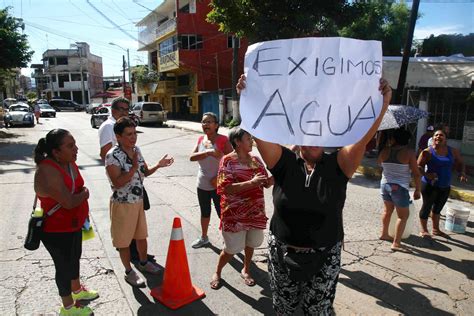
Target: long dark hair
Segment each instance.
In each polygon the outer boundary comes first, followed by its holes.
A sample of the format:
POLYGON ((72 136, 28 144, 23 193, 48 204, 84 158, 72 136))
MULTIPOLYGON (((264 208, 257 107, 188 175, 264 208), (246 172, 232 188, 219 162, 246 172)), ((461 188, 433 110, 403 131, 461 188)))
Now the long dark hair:
POLYGON ((47 158, 52 158, 52 151, 55 149, 59 149, 63 141, 64 137, 70 134, 70 132, 66 130, 62 129, 53 129, 44 137, 39 140, 34 150, 34 160, 37 165, 42 161, 47 158))

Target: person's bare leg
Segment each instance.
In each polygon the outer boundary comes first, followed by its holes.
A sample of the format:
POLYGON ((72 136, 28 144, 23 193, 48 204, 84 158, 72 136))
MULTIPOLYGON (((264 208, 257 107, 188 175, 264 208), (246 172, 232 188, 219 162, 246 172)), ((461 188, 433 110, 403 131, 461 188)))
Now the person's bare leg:
POLYGON ((246 245, 245 249, 244 266, 242 272, 243 273, 249 274, 251 264, 254 251, 254 248, 248 247, 246 245))
POLYGON ((62 303, 65 308, 72 307, 70 306, 74 305, 74 301, 71 294, 70 295, 62 297, 61 296, 62 303))
POLYGON ((81 287, 80 280, 79 278, 77 279, 71 280, 71 290, 74 292, 78 291, 81 287))
POLYGON ((447 234, 441 231, 439 226, 440 220, 440 214, 436 214, 432 213, 431 215, 433 227, 432 230, 432 234, 436 236, 441 236, 446 238, 450 237, 447 234))
POLYGON ((136 244, 140 262, 146 262, 148 261, 147 252, 147 239, 143 239, 139 240, 136 240, 136 244))
POLYGON ((202 237, 207 237, 209 224, 210 222, 210 217, 201 217, 201 221, 202 237))
POLYGON ((396 223, 395 230, 395 234, 392 246, 392 248, 401 248, 401 238, 405 229, 407 221, 409 214, 409 208, 407 207, 404 208, 396 207, 396 210, 398 218, 396 223))
POLYGON ((381 236, 378 238, 382 240, 392 241, 393 237, 390 236, 388 232, 391 217, 394 209, 394 205, 393 203, 388 201, 384 201, 384 211, 382 217, 382 227, 381 236))
POLYGON ((130 261, 131 260, 130 255, 130 251, 129 247, 125 247, 127 248, 119 248, 119 250, 120 258, 124 267, 126 271, 130 271, 132 269, 130 261))
POLYGON ((234 255, 233 254, 229 254, 222 250, 219 256, 218 263, 216 268, 216 272, 213 275, 211 281, 211 288, 216 289, 220 287, 221 277, 222 270, 225 265, 231 260, 234 255))

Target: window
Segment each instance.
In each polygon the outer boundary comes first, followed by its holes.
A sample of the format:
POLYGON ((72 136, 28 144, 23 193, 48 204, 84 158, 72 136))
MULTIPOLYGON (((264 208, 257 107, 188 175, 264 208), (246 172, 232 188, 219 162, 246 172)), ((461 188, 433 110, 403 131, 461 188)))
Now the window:
POLYGON ((56 64, 59 65, 68 65, 68 61, 67 57, 56 57, 56 64))
POLYGON ((163 110, 161 106, 161 104, 157 103, 147 103, 143 104, 143 111, 161 111, 163 110))
POLYGON ((53 57, 49 57, 48 59, 48 63, 51 67, 51 65, 56 65, 55 58, 53 57))
POLYGON ((179 12, 184 13, 189 13, 189 4, 187 4, 185 5, 179 9, 179 12))
MULTIPOLYGON (((233 40, 232 42, 233 37, 232 36, 228 36, 227 39, 227 48, 233 48, 233 40)), ((240 48, 240 38, 237 38, 237 48, 240 48)))
POLYGON ((64 88, 64 82, 69 82, 69 75, 67 74, 61 74, 59 75, 58 76, 59 87, 61 88, 64 88))
POLYGON ((71 74, 71 81, 81 81, 81 75, 79 74, 71 74))
POLYGON ((203 48, 203 42, 202 35, 196 35, 193 34, 189 35, 180 35, 179 38, 180 49, 190 50, 201 49, 203 48))
POLYGON ((167 39, 159 44, 159 55, 162 56, 166 55, 174 51, 176 51, 176 36, 174 36, 172 37, 167 39))
POLYGON ((188 86, 190 81, 189 79, 189 75, 181 75, 183 76, 178 76, 177 80, 178 82, 178 86, 188 86))

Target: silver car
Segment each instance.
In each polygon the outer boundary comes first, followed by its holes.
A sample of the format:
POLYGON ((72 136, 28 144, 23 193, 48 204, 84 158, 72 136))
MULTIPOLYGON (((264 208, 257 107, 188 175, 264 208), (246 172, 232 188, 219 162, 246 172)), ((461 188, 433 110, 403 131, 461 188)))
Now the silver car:
POLYGON ((39 105, 40 109, 41 117, 56 117, 56 113, 55 109, 48 104, 40 103, 39 105))
POLYGON ((162 105, 157 102, 139 102, 134 104, 132 108, 132 112, 138 117, 140 125, 144 123, 154 123, 160 126, 164 124, 162 123, 167 121, 167 113, 163 109, 162 105))
POLYGON ((34 120, 35 120, 34 115, 30 109, 29 106, 22 103, 16 103, 18 104, 13 104, 9 106, 8 112, 4 115, 4 119, 5 127, 16 125, 25 125, 33 127, 35 125, 34 120))

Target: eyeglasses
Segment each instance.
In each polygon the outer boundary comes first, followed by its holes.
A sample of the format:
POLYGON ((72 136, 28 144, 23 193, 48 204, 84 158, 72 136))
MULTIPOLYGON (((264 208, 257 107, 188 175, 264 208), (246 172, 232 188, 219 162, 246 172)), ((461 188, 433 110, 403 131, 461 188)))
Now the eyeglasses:
POLYGON ((129 110, 129 108, 127 107, 117 107, 117 110, 124 112, 128 112, 129 110))
POLYGON ((201 124, 204 125, 208 125, 213 123, 217 123, 214 121, 202 121, 201 124))

